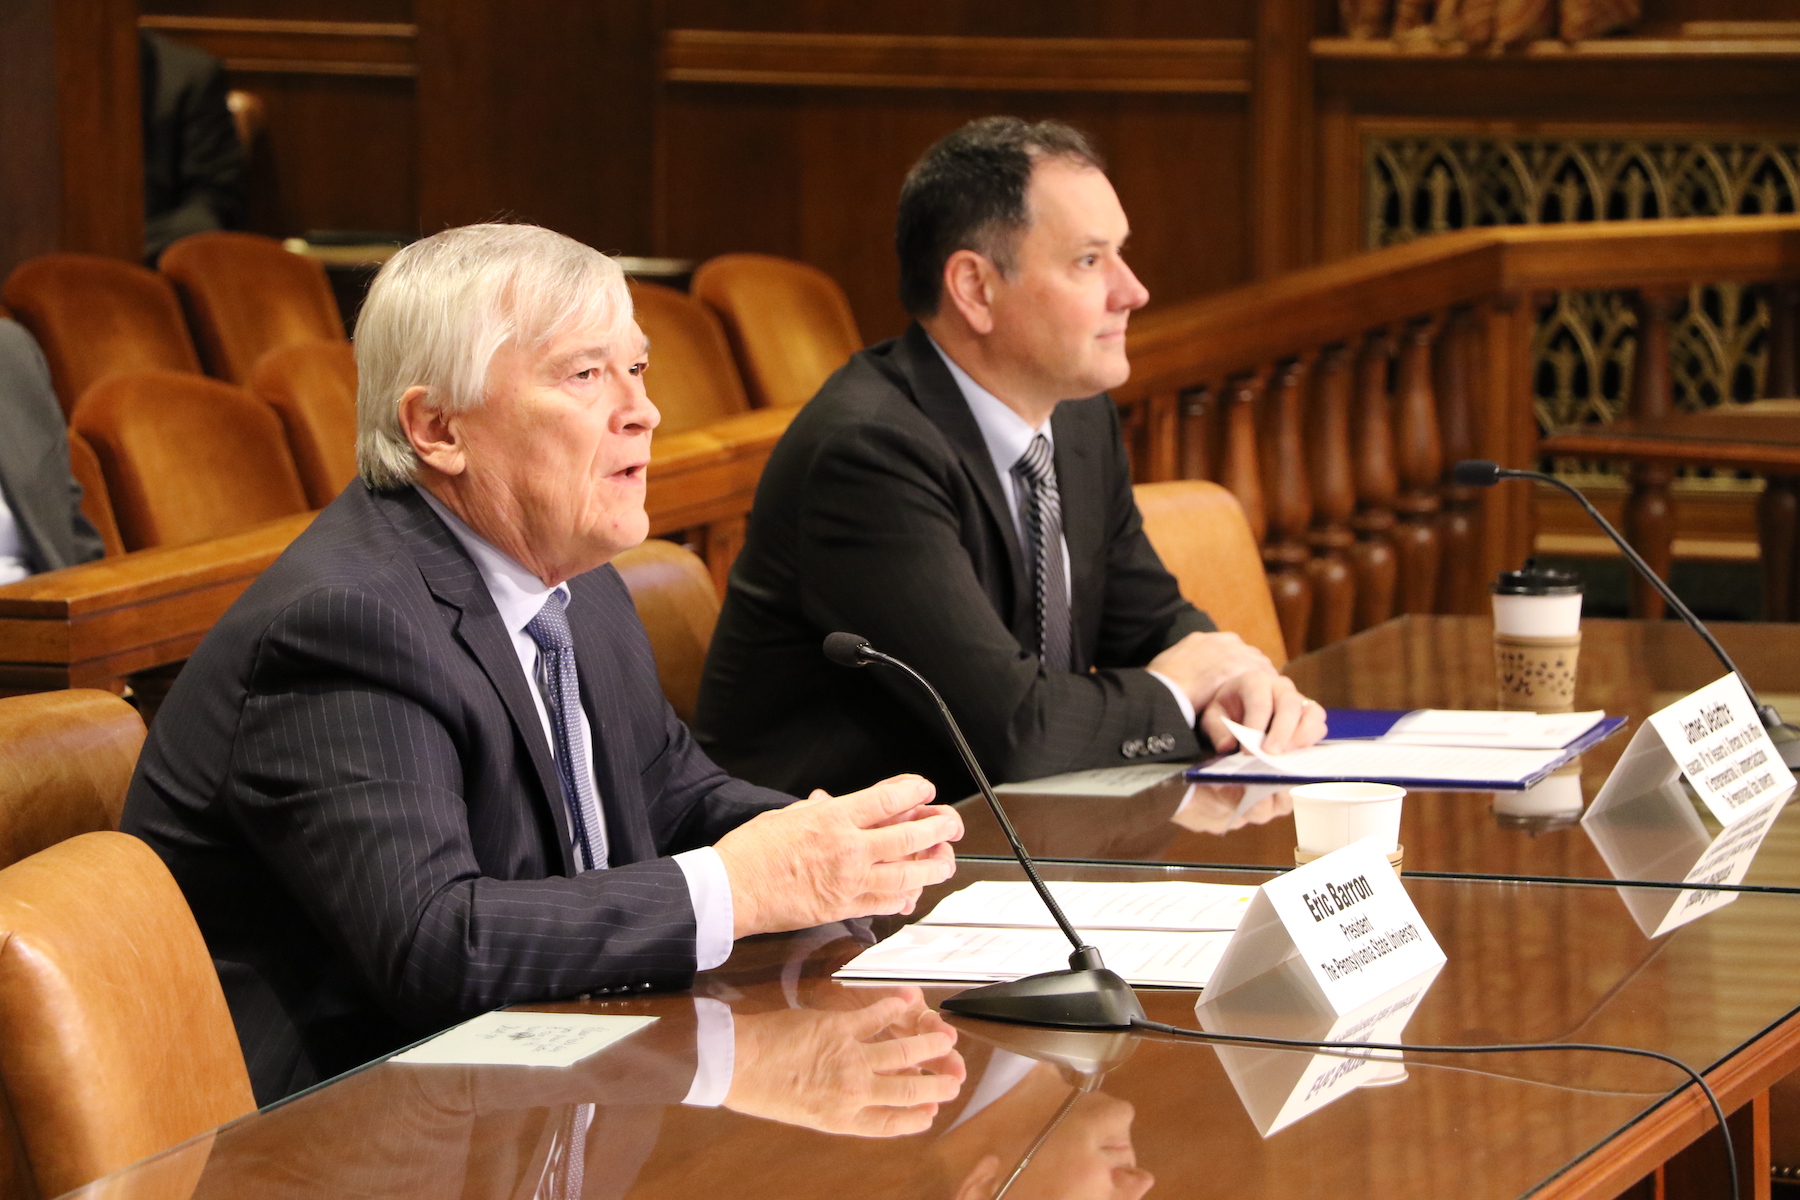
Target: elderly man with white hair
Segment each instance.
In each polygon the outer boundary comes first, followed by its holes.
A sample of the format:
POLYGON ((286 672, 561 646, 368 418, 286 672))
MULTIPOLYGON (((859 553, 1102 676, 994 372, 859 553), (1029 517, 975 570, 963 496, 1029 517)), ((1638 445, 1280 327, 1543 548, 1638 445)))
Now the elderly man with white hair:
MULTIPOLYGON (((157 849, 183 889, 213 954, 261 1104, 282 1097, 462 1018, 513 1002, 689 985, 695 972, 721 964, 736 937, 911 909, 922 887, 949 877, 961 825, 922 778, 904 775, 851 795, 801 801, 730 778, 701 752, 661 696, 647 638, 610 558, 646 537, 645 477, 657 414, 644 389, 648 350, 617 263, 558 234, 521 224, 454 228, 405 248, 377 276, 356 328, 360 476, 225 615, 188 662, 154 723, 127 800, 122 827, 157 849)), ((919 1041, 920 1056, 942 1054, 940 1031, 919 1041)))

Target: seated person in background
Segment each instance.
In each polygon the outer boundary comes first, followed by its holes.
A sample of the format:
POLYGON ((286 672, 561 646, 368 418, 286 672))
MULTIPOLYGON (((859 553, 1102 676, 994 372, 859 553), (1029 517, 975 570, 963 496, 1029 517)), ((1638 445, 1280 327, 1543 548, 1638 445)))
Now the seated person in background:
POLYGON ((267 1103, 473 1014, 514 1002, 689 985, 695 973, 725 961, 735 937, 911 908, 923 886, 949 877, 960 824, 919 777, 897 777, 856 795, 800 801, 729 778, 702 753, 661 696, 649 642, 610 558, 646 537, 645 472, 657 413, 643 390, 647 348, 617 263, 565 237, 530 226, 484 225, 446 231, 403 250, 376 277, 356 330, 361 481, 337 498, 221 619, 183 669, 149 733, 121 825, 156 848, 181 886, 215 959, 260 1103, 267 1103))
POLYGON ((973 122, 930 147, 902 185, 896 235, 903 303, 916 321, 901 337, 870 347, 833 375, 787 430, 764 472, 707 662, 694 728, 702 744, 726 769, 773 788, 862 786, 906 762, 955 796, 973 789, 928 697, 895 671, 835 668, 819 651, 825 634, 846 629, 919 669, 944 694, 985 770, 997 783, 1144 760, 1191 758, 1202 750, 1194 722, 1219 751, 1235 747, 1225 716, 1267 732, 1272 752, 1308 745, 1324 734, 1323 710, 1277 673, 1267 659, 1184 600, 1142 532, 1115 406, 1103 390, 1127 380, 1126 321, 1149 297, 1122 257, 1129 225, 1093 148, 1071 127, 996 117, 973 122))
POLYGON ((30 575, 97 559, 104 553, 100 536, 79 509, 83 492, 71 475, 65 419, 51 385, 49 371, 38 345, 24 328, 11 320, 0 319, 0 584, 11 583, 30 575))
POLYGON ((144 158, 146 261, 152 265, 167 246, 189 234, 238 227, 242 224, 245 154, 228 104, 224 66, 218 59, 200 49, 147 30, 140 30, 140 80, 144 158))

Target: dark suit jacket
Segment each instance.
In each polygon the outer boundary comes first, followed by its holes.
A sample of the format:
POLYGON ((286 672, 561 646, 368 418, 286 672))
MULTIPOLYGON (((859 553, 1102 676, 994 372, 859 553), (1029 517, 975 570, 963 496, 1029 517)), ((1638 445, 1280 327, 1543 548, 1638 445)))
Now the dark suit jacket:
POLYGON ((974 788, 928 697, 890 667, 849 670, 828 664, 819 650, 826 633, 848 629, 915 667, 941 690, 986 771, 996 782, 1198 752, 1197 739, 1165 685, 1137 669, 1189 632, 1214 629, 1208 618, 1185 601, 1142 533, 1115 407, 1105 394, 1059 405, 1052 418, 1056 465, 1071 567, 1074 672, 1045 674, 1036 655, 1035 605, 1014 522, 982 435, 954 380, 921 328, 862 352, 830 378, 784 434, 764 473, 706 666, 694 727, 703 747, 732 772, 772 787, 850 790, 902 770, 925 773, 948 799, 974 788))
POLYGON ((241 226, 244 207, 243 184, 245 157, 227 101, 228 90, 223 63, 203 50, 147 30, 140 30, 140 74, 146 220, 145 260, 153 265, 163 249, 188 234, 241 226))
POLYGON ((35 571, 48 571, 100 558, 104 549, 99 535, 80 510, 82 491, 71 475, 65 417, 51 387, 48 369, 39 347, 25 328, 10 320, 0 319, 0 489, 21 530, 35 571))
POLYGON ((567 816, 553 759, 512 644, 477 569, 450 532, 413 490, 379 494, 354 482, 220 620, 185 667, 154 722, 127 799, 122 827, 156 848, 185 892, 219 971, 260 1102, 285 1095, 465 1017, 511 1003, 611 990, 688 986, 695 968, 695 919, 682 869, 665 855, 709 844, 749 817, 791 799, 733 780, 706 758, 662 698, 647 638, 618 573, 608 566, 571 580, 569 614, 613 868, 574 875, 567 816))

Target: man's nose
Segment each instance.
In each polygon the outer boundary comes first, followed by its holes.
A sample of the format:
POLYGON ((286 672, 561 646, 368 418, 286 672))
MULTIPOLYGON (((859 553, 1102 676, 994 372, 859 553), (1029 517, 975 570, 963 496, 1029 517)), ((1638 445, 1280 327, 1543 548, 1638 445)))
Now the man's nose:
POLYGON ((630 400, 616 412, 614 428, 620 432, 651 431, 659 425, 661 418, 660 412, 640 383, 633 388, 630 400))
POLYGON ((1149 293, 1128 264, 1121 260, 1117 263, 1117 274, 1114 280, 1110 298, 1115 311, 1131 311, 1142 307, 1148 302, 1149 293))

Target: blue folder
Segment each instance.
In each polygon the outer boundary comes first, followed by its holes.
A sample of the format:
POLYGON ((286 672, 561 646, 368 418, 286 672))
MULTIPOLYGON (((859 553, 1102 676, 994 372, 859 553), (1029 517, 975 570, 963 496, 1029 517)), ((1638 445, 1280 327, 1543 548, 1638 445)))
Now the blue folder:
MULTIPOLYGON (((1271 771, 1215 774, 1208 769, 1226 756, 1221 755, 1186 769, 1185 776, 1189 781, 1216 783, 1277 783, 1294 784, 1337 782, 1366 782, 1391 784, 1415 790, 1446 791, 1522 791, 1532 787, 1581 754, 1616 733, 1628 723, 1626 716, 1606 717, 1566 747, 1557 757, 1524 779, 1487 781, 1446 780, 1400 774, 1375 777, 1304 775, 1271 771)), ((1399 720, 1413 710, 1326 709, 1327 737, 1333 740, 1374 739, 1384 736, 1399 720)))

